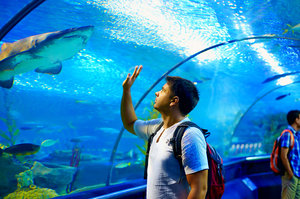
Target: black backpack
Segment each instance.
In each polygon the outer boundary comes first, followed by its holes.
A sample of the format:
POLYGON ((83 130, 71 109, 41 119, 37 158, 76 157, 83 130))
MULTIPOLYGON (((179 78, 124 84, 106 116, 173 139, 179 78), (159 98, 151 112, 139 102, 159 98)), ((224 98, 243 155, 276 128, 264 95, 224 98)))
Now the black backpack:
MULTIPOLYGON (((208 189, 206 197, 208 199, 216 199, 221 198, 224 192, 225 186, 223 171, 223 161, 221 157, 213 147, 206 142, 207 146, 207 154, 209 167, 208 174, 208 189)), ((206 129, 203 129, 194 123, 189 121, 181 123, 174 132, 173 138, 169 141, 171 142, 174 154, 179 163, 182 172, 183 168, 181 156, 181 140, 185 131, 189 127, 197 127, 204 135, 206 139, 210 134, 206 129)), ((161 123, 154 133, 149 136, 148 140, 148 144, 145 163, 144 178, 147 179, 147 173, 148 161, 150 149, 153 139, 156 134, 161 128, 164 125, 161 123)))

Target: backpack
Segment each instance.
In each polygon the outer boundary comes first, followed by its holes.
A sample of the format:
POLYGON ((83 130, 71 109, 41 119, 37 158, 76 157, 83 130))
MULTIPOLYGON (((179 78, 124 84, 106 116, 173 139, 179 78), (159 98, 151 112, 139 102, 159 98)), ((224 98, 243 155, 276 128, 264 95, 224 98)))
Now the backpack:
POLYGON ((293 134, 291 130, 287 129, 285 129, 278 138, 274 141, 273 148, 271 155, 270 162, 270 167, 273 172, 277 175, 284 175, 285 168, 284 167, 282 163, 281 156, 280 158, 281 150, 281 138, 284 133, 288 132, 290 133, 290 137, 291 143, 289 151, 290 152, 294 146, 294 142, 295 142, 293 134))
MULTIPOLYGON (((222 197, 225 188, 225 184, 223 172, 223 161, 221 157, 213 147, 206 142, 207 148, 207 155, 209 168, 208 173, 208 188, 206 196, 207 199, 217 199, 222 197)), ((181 140, 185 131, 189 127, 197 127, 204 135, 206 139, 210 134, 206 129, 201 128, 193 122, 187 121, 188 122, 183 122, 178 126, 174 132, 173 138, 170 141, 172 145, 173 151, 175 157, 178 161, 180 166, 180 170, 183 171, 183 168, 181 156, 181 140)), ((150 147, 153 139, 156 134, 163 125, 163 123, 161 123, 154 133, 149 137, 145 163, 144 178, 147 179, 147 170, 150 147)))

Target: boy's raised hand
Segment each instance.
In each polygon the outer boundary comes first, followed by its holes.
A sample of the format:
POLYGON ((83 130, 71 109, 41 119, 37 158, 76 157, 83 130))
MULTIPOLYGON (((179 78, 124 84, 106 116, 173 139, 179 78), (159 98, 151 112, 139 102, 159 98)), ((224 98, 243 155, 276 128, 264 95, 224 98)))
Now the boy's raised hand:
POLYGON ((129 90, 133 84, 135 80, 138 76, 142 68, 142 65, 138 66, 136 66, 134 71, 131 77, 130 72, 127 76, 122 85, 123 85, 123 90, 129 90))

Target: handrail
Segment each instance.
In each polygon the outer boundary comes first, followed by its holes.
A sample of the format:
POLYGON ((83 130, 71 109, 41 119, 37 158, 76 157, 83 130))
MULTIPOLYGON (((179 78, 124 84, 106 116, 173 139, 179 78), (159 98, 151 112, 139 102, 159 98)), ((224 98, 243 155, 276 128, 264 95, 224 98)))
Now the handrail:
POLYGON ((9 31, 17 24, 28 14, 42 3, 46 0, 34 0, 29 3, 22 9, 12 18, 0 29, 0 41, 4 38, 9 31))
POLYGON ((270 159, 270 154, 266 154, 266 155, 253 156, 243 157, 237 158, 233 160, 228 160, 223 162, 224 167, 230 166, 236 164, 244 162, 248 162, 262 160, 266 160, 270 159))
POLYGON ((146 192, 146 185, 147 184, 131 188, 126 189, 104 195, 92 198, 90 199, 108 199, 121 198, 126 196, 127 197, 131 195, 131 194, 133 195, 137 193, 146 192))

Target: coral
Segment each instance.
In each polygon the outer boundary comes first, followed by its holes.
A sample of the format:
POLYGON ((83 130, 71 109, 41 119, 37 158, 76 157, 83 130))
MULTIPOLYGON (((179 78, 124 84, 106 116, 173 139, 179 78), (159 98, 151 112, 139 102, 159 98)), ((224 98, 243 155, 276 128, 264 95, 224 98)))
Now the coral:
MULTIPOLYGON (((144 145, 142 146, 140 146, 136 144, 137 147, 142 154, 146 156, 147 153, 148 141, 144 140, 144 145)), ((142 160, 142 163, 144 167, 145 165, 145 160, 142 160)))
POLYGON ((6 141, 8 146, 11 146, 15 144, 16 140, 19 135, 20 131, 16 126, 16 124, 15 120, 11 119, 7 119, 3 118, 0 117, 0 120, 2 120, 4 124, 5 124, 7 129, 5 130, 0 129, 0 136, 4 138, 6 141))
POLYGON ((39 188, 32 186, 30 188, 26 188, 18 189, 14 192, 4 197, 4 199, 42 199, 40 198, 45 199, 56 197, 59 196, 55 191, 50 189, 44 188, 39 188))
POLYGON ((25 188, 27 188, 33 184, 33 174, 31 170, 27 170, 25 171, 20 173, 16 175, 18 183, 18 189, 25 188))

